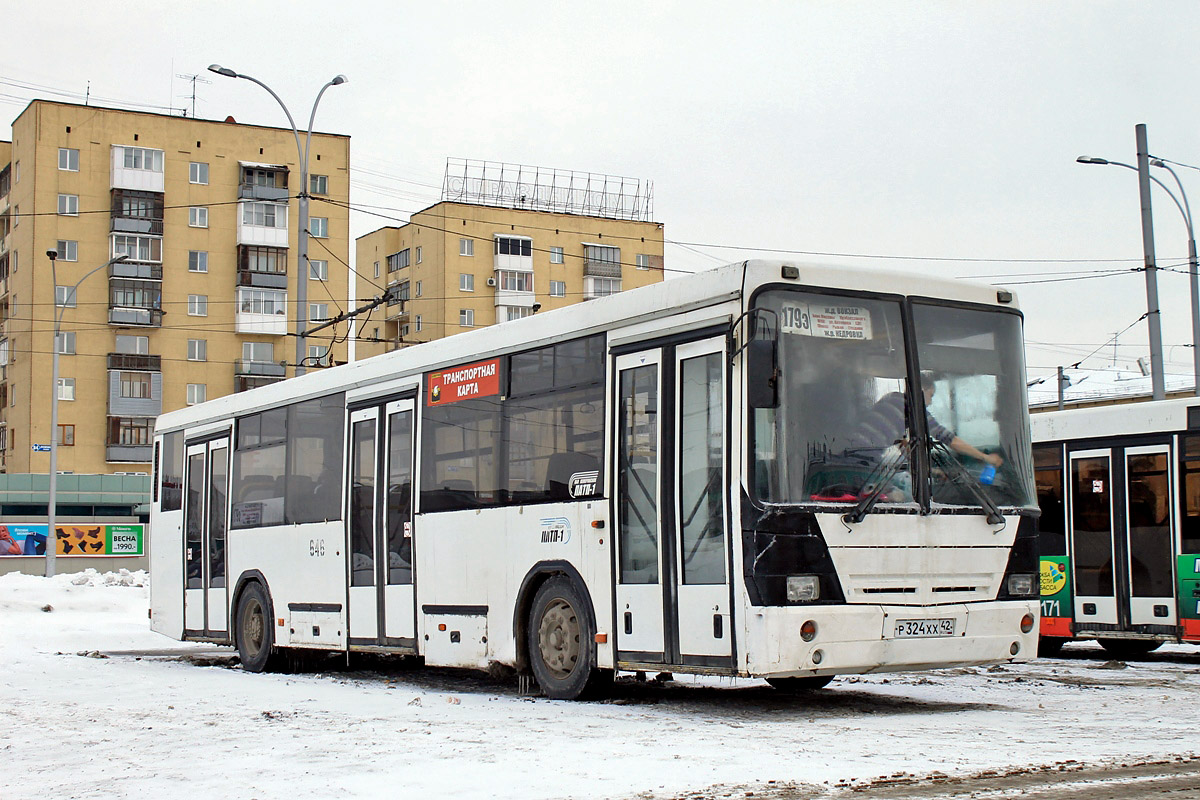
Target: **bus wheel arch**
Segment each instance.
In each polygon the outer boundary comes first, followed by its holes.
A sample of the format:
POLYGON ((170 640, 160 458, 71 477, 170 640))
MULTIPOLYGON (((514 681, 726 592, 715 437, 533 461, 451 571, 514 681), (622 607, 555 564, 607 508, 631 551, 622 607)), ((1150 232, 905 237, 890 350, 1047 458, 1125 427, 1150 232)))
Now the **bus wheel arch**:
POLYGON ((582 578, 574 567, 565 561, 537 563, 527 574, 519 591, 514 616, 514 636, 517 643, 516 666, 520 672, 532 672, 547 695, 555 699, 574 699, 596 690, 611 679, 611 671, 598 669, 595 636, 597 625, 593 601, 582 578), (555 615, 559 620, 575 626, 574 631, 578 636, 578 659, 583 671, 564 675, 552 675, 539 649, 539 623, 555 615))
POLYGON ((240 576, 231 600, 230 634, 244 669, 251 672, 260 672, 272 670, 278 662, 278 650, 274 638, 274 615, 272 598, 265 578, 258 570, 250 570, 240 576))

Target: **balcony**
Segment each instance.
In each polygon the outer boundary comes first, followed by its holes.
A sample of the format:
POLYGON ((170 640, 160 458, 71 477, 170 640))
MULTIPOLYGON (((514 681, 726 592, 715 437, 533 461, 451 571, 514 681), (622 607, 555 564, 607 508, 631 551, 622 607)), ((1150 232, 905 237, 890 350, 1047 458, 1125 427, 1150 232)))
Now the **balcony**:
POLYGON ((289 198, 288 188, 289 169, 284 165, 250 162, 239 162, 240 170, 240 178, 238 196, 240 200, 285 201, 289 198))
POLYGON ((242 245, 281 248, 287 248, 289 239, 288 220, 288 205, 255 201, 244 201, 240 203, 237 227, 237 244, 242 245))
POLYGON ((235 392, 241 392, 277 383, 284 379, 280 377, 235 376, 235 392))
POLYGON ((250 377, 283 378, 286 374, 286 362, 260 361, 242 358, 235 362, 235 377, 250 377))
POLYGON ((109 353, 107 357, 107 369, 112 370, 161 372, 161 355, 114 353, 109 353))
POLYGON ((252 288, 237 288, 236 296, 235 331, 240 334, 260 334, 282 336, 287 334, 288 318, 286 312, 287 292, 274 289, 252 288))
POLYGON ((109 278, 148 280, 161 281, 163 276, 162 264, 141 263, 127 261, 114 263, 109 266, 109 278))
POLYGON ((150 464, 153 457, 153 445, 111 445, 106 445, 106 461, 113 462, 150 464))
POLYGON ((111 150, 111 188, 160 193, 164 192, 163 150, 130 146, 112 145, 111 150))
POLYGON ((286 187, 284 188, 251 184, 239 184, 238 200, 286 201, 289 197, 289 191, 286 187))
POLYGON ((237 275, 237 286, 242 287, 252 287, 278 289, 286 290, 288 282, 288 277, 286 273, 281 273, 239 269, 237 275))
POLYGON ((162 413, 162 372, 119 371, 110 369, 108 376, 109 385, 108 398, 108 413, 110 417, 155 417, 162 413), (134 385, 141 385, 141 393, 148 393, 147 397, 131 397, 123 395, 123 384, 128 385, 131 378, 135 379, 134 385))
POLYGON ((109 324, 121 327, 161 327, 163 312, 159 309, 124 307, 109 307, 109 324))
POLYGON ((113 216, 111 223, 111 232, 136 233, 155 235, 159 236, 163 235, 163 220, 137 217, 123 217, 113 216))

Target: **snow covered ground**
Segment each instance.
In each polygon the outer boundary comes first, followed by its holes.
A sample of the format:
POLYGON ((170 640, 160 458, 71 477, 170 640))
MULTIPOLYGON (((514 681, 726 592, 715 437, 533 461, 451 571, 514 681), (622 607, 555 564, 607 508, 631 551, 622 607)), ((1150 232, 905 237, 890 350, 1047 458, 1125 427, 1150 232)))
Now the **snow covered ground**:
POLYGON ((813 785, 815 793, 893 773, 963 773, 1074 760, 1093 763, 1200 751, 1191 711, 1200 701, 1200 648, 1166 647, 1150 661, 1125 666, 1107 662, 1099 650, 1081 646, 1060 659, 996 668, 843 679, 809 698, 785 698, 762 682, 680 678, 664 685, 619 684, 614 702, 572 703, 520 696, 515 681, 495 681, 482 674, 426 669, 405 671, 387 663, 298 675, 253 675, 230 666, 221 649, 175 643, 148 630, 146 574, 87 573, 45 578, 13 574, 0 577, 0 658, 6 704, 0 719, 0 799, 176 796, 261 798, 552 798, 669 797, 719 784, 747 789, 777 781, 813 785))

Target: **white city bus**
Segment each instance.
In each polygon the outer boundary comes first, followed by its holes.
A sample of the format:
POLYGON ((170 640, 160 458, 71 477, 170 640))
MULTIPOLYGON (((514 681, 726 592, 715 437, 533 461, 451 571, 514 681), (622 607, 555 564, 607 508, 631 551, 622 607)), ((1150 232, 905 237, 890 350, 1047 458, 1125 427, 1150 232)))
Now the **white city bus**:
POLYGON ((782 689, 817 689, 837 674, 908 670, 1029 659, 1037 652, 1036 516, 1019 313, 1007 290, 886 272, 753 260, 451 337, 163 414, 155 434, 155 487, 151 516, 152 628, 173 638, 235 644, 246 670, 268 670, 289 647, 420 655, 426 664, 481 668, 497 662, 533 676, 550 698, 573 698, 595 691, 620 670, 763 677, 782 689), (944 427, 1004 462, 994 478, 946 446, 944 427), (936 389, 926 415, 922 378, 936 389), (894 431, 876 409, 892 407, 894 431))
POLYGON ((1040 538, 1042 612, 1040 649, 1043 655, 1054 655, 1070 640, 1095 639, 1117 659, 1142 657, 1166 642, 1200 643, 1200 399, 1159 400, 1034 414, 1032 418, 1036 488, 1041 509, 1040 538))

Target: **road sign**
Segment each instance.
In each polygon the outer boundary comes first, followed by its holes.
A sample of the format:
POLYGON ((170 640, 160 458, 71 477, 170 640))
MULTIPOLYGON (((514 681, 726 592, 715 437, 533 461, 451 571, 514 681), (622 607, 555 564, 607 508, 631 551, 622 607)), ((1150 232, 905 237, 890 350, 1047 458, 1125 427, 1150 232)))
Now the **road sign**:
POLYGON ((37 452, 49 452, 51 449, 50 445, 40 444, 32 444, 32 451, 37 452))

